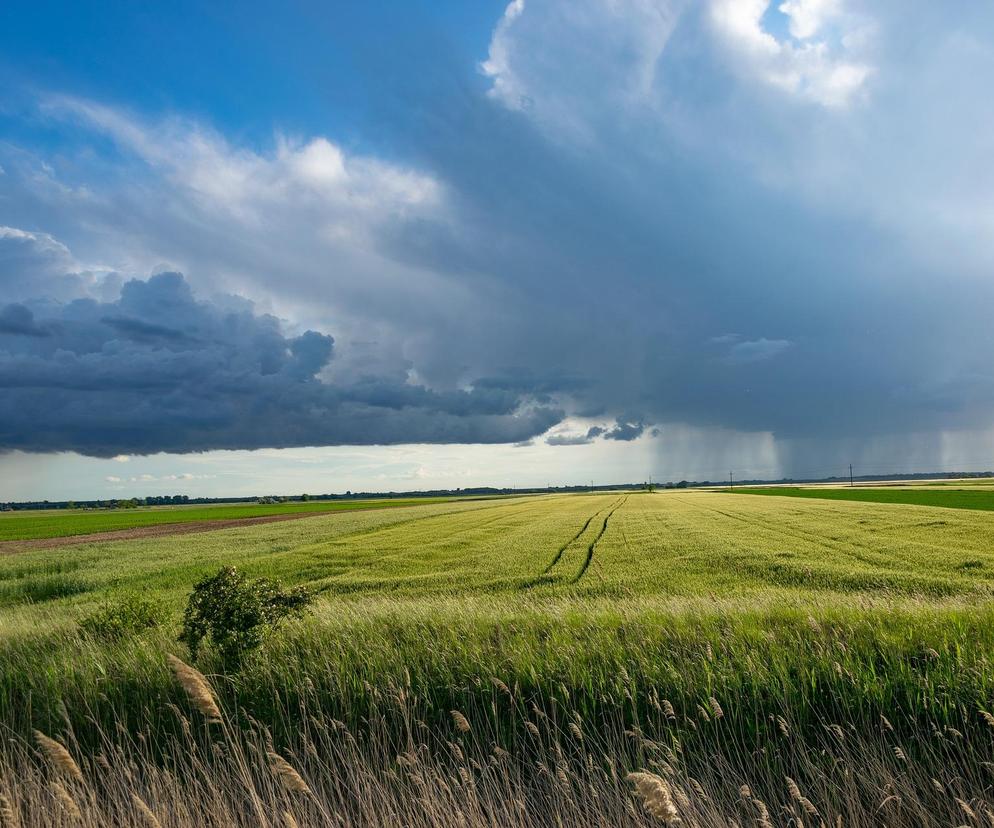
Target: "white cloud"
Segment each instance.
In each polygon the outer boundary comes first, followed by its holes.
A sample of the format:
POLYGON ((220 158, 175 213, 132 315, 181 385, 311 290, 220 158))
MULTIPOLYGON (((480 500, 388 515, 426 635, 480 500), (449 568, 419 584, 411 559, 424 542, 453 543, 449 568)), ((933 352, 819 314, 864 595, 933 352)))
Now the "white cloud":
POLYGON ((828 107, 843 107, 849 104, 864 87, 873 70, 872 66, 850 51, 851 45, 860 41, 856 35, 866 31, 869 25, 866 21, 845 15, 837 0, 789 0, 778 7, 787 18, 791 39, 779 39, 764 28, 763 19, 770 8, 770 0, 711 0, 710 17, 715 31, 740 70, 786 92, 828 107), (827 37, 816 39, 830 23, 840 28, 833 45, 827 37))
POLYGON ((104 133, 151 166, 161 169, 170 179, 212 210, 223 209, 233 216, 252 223, 268 222, 274 209, 305 206, 324 212, 326 220, 359 222, 402 211, 412 206, 437 204, 440 198, 439 185, 429 176, 359 155, 349 156, 323 136, 304 141, 278 136, 276 150, 269 155, 231 146, 221 135, 197 123, 175 118, 149 125, 119 110, 90 101, 68 97, 51 97, 44 102, 43 110, 57 117, 75 117, 104 133))
MULTIPOLYGON (((664 105, 667 76, 658 77, 660 61, 679 23, 686 20, 689 32, 695 24, 695 6, 678 0, 575 0, 569 3, 539 2, 526 6, 524 0, 512 0, 493 30, 487 58, 479 68, 493 82, 488 94, 510 109, 527 112, 540 124, 576 139, 590 141, 590 119, 602 113, 606 101, 628 108, 653 108, 664 105)), ((706 16, 728 59, 740 72, 804 100, 834 108, 847 106, 863 91, 874 68, 864 54, 873 26, 868 17, 850 12, 840 0, 786 0, 777 6, 769 0, 709 0, 706 16), (764 17, 771 12, 785 17, 785 34, 781 39, 764 28, 764 17)))
POLYGON ((525 0, 511 0, 494 30, 489 49, 488 58, 480 66, 482 72, 493 80, 493 85, 489 91, 491 96, 500 100, 511 109, 521 109, 528 102, 513 68, 508 34, 515 20, 525 11, 525 0))
POLYGON ((787 0, 778 7, 780 11, 789 18, 789 31, 794 38, 803 40, 815 36, 830 19, 840 13, 841 0, 787 0))

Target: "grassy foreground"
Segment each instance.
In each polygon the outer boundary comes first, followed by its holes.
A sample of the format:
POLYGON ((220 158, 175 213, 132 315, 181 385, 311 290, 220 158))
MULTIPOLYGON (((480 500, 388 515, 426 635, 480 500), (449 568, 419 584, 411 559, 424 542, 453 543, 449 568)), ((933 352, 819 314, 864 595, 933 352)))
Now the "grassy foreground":
POLYGON ((994 703, 994 607, 989 600, 994 528, 984 512, 924 511, 896 506, 693 493, 544 498, 498 503, 452 503, 230 530, 205 535, 27 553, 0 560, 0 717, 8 737, 0 751, 0 790, 21 825, 650 825, 928 825, 991 824, 994 734, 987 717, 994 703), (169 670, 166 654, 189 657, 175 641, 179 608, 192 580, 222 562, 323 590, 314 615, 285 627, 237 674, 224 676, 211 656, 198 664, 221 711, 221 723, 209 724, 202 698, 169 670), (164 627, 115 643, 84 636, 75 622, 101 603, 137 589, 160 596, 173 615, 164 627), (79 773, 57 752, 35 741, 34 728, 60 741, 79 773), (41 590, 44 584, 75 583, 74 590, 41 590))

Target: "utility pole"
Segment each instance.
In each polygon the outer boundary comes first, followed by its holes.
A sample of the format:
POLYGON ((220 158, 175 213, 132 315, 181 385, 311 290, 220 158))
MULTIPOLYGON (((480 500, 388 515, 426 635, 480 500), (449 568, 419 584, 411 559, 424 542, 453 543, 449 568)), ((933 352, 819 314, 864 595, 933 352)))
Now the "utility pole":
POLYGON ((852 487, 854 486, 853 477, 853 468, 851 462, 849 465, 850 486, 852 487))
POLYGON ((729 486, 730 490, 733 489, 733 481, 732 472, 730 469, 729 474, 729 486))

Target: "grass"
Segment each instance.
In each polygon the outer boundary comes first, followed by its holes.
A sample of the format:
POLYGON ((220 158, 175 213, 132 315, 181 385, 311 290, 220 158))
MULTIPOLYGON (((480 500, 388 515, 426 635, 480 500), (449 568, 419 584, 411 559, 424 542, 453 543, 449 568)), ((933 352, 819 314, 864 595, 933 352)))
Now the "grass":
POLYGON ((927 488, 919 486, 875 488, 862 486, 849 488, 841 487, 759 487, 741 487, 734 490, 740 494, 763 495, 779 497, 793 497, 832 500, 914 505, 934 507, 994 511, 994 490, 978 487, 954 488, 927 488))
POLYGON ((276 504, 245 503, 180 507, 170 506, 86 511, 78 510, 52 510, 8 512, 0 515, 0 541, 62 537, 141 527, 212 520, 226 520, 289 514, 307 514, 388 508, 444 502, 451 498, 417 498, 334 501, 298 501, 276 504))
POLYGON ((515 825, 650 825, 643 794, 665 790, 686 825, 834 824, 979 825, 994 809, 987 763, 994 762, 994 734, 984 717, 994 698, 994 522, 984 511, 916 509, 898 505, 689 492, 537 497, 503 501, 451 502, 229 529, 205 534, 32 551, 0 558, 0 718, 8 738, 0 752, 0 787, 24 825, 73 824, 51 783, 61 777, 35 749, 36 728, 69 746, 85 781, 62 781, 87 824, 150 824, 131 796, 136 793, 164 825, 257 825, 257 808, 276 826, 287 811, 298 824, 515 825), (236 674, 225 674, 210 652, 200 664, 222 713, 223 723, 209 726, 168 667, 167 654, 190 658, 175 641, 181 607, 193 581, 224 563, 319 590, 315 613, 282 629, 236 674), (81 632, 79 619, 136 591, 163 601, 168 623, 123 640, 105 641, 81 632), (311 793, 288 790, 269 753, 289 761, 311 793), (644 770, 663 781, 625 779, 644 770))

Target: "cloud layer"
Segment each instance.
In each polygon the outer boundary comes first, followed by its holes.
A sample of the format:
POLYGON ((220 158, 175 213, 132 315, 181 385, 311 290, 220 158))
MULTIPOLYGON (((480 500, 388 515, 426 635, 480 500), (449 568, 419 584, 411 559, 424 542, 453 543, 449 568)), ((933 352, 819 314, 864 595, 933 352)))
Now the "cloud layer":
POLYGON ((990 146, 994 109, 984 83, 994 70, 994 11, 960 1, 908 15, 902 2, 681 0, 514 0, 497 19, 486 51, 467 60, 419 36, 382 52, 365 79, 369 102, 362 126, 390 150, 352 149, 320 132, 256 145, 175 113, 142 116, 104 102, 52 95, 37 102, 32 115, 45 138, 0 145, 0 367, 3 389, 0 447, 99 454, 334 443, 521 442, 548 432, 544 444, 615 446, 661 430, 747 453, 736 435, 753 434, 787 473, 845 453, 885 462, 872 446, 887 446, 897 462, 910 442, 939 446, 942 433, 990 429, 994 399, 989 308, 994 306, 990 146), (246 296, 254 305, 210 298, 219 293, 246 296))

